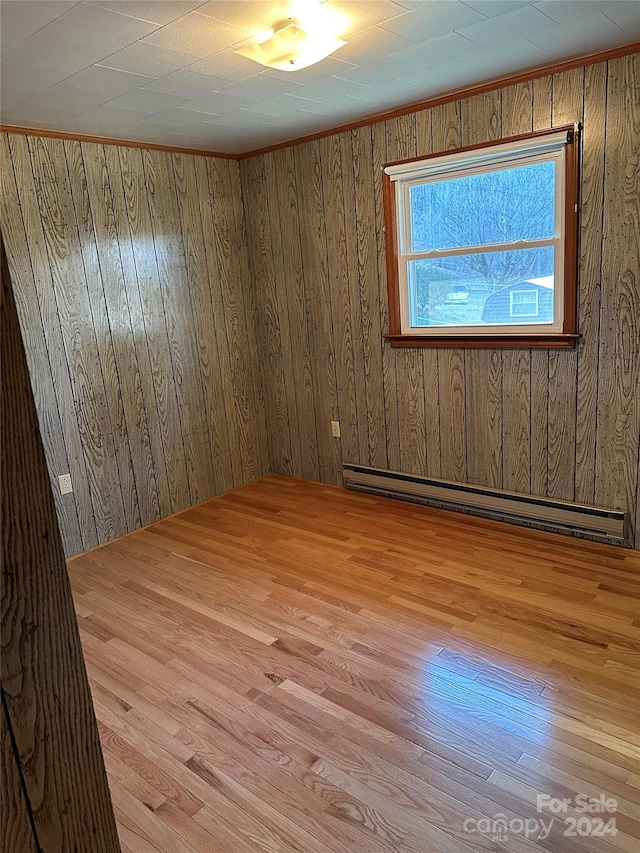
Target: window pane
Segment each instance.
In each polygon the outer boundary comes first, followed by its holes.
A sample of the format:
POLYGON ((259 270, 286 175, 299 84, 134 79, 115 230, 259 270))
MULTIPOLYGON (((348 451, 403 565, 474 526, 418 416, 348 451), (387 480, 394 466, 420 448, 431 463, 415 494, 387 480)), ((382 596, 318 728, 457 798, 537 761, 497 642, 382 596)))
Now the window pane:
POLYGON ((423 251, 533 239, 542 239, 554 236, 555 161, 548 161, 446 180, 430 182, 410 187, 412 243, 410 251, 423 251))
POLYGON ((519 323, 552 323, 554 319, 554 251, 552 246, 532 249, 500 252, 489 252, 413 261, 408 264, 410 322, 413 327, 476 325, 509 325, 519 323))

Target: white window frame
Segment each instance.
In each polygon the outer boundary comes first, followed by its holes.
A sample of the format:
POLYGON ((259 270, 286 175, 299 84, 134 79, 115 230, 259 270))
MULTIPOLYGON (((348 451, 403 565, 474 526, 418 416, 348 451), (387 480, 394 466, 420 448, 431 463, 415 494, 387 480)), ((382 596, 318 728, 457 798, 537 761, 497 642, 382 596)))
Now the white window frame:
MULTIPOLYGON (((529 317, 538 316, 539 312, 539 290, 532 288, 531 289, 513 290, 509 293, 510 301, 510 317, 529 317), (514 313, 514 296, 521 295, 524 294, 533 294, 535 298, 534 301, 535 311, 522 314, 514 313)), ((526 307, 529 303, 523 303, 526 307)))
MULTIPOLYGON (((567 204, 566 191, 568 185, 567 153, 580 127, 576 125, 477 147, 452 151, 439 155, 384 166, 385 182, 385 206, 386 226, 388 230, 388 208, 392 205, 394 218, 391 243, 387 237, 387 270, 393 273, 397 289, 393 313, 397 313, 399 320, 388 336, 394 345, 410 345, 410 340, 403 344, 399 338, 502 338, 527 336, 577 338, 574 321, 566 321, 576 309, 564 304, 567 291, 565 279, 567 264, 566 253, 575 249, 575 238, 568 240, 567 204), (551 161, 555 163, 554 233, 550 238, 458 247, 454 248, 415 252, 411 252, 411 188, 417 185, 511 168, 516 166, 551 161), (470 324, 450 326, 418 326, 410 311, 412 282, 409 272, 411 263, 420 260, 486 252, 522 250, 549 246, 554 250, 554 309, 552 321, 508 324, 470 324), (389 254, 396 268, 389 270, 389 254)), ((577 165, 576 152, 572 150, 571 175, 575 174, 575 191, 577 195, 577 165)), ((550 345, 574 346, 575 341, 550 345)), ((575 282, 568 293, 575 294, 575 282)), ((577 215, 577 202, 571 213, 577 215)), ((577 224, 572 221, 571 227, 574 232, 577 224)))

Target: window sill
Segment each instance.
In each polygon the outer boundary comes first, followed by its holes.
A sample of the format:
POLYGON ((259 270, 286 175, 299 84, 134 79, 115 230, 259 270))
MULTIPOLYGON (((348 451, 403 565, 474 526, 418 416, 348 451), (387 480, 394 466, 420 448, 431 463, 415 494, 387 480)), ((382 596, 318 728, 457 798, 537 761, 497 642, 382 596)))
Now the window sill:
POLYGON ((550 349, 555 348, 574 349, 580 337, 580 334, 556 333, 554 334, 494 335, 426 335, 388 334, 384 337, 394 347, 418 347, 463 348, 550 349))

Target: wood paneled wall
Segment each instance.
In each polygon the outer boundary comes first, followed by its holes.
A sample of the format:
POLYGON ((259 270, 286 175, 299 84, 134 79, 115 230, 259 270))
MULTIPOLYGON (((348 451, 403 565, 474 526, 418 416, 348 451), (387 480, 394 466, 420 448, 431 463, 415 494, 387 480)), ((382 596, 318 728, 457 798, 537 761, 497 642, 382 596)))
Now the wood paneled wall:
POLYGON ((518 84, 243 161, 241 166, 254 284, 259 304, 272 471, 339 484, 341 461, 351 462, 622 509, 630 516, 629 542, 640 547, 639 466, 640 390, 640 161, 639 59, 638 54, 518 84), (584 121, 580 250, 579 313, 582 341, 576 351, 391 349, 383 340, 387 319, 380 167, 386 162, 572 122, 584 121), (340 420, 342 439, 331 438, 330 420, 340 420))
POLYGON ((0 512, 2 532, 2 557, 0 563, 0 585, 2 592, 0 643, 2 654, 0 664, 2 698, 0 716, 2 796, 0 848, 7 853, 90 853, 119 853, 120 849, 70 587, 20 330, 4 249, 0 240, 1 285, 0 290, 0 390, 2 402, 0 417, 0 512))
POLYGON ((2 194, 0 220, 10 266, 60 525, 67 555, 76 553, 256 478, 268 469, 264 406, 259 369, 254 300, 250 289, 239 168, 235 161, 56 139, 2 134, 2 194), (75 493, 61 497, 57 477, 70 471, 75 493))

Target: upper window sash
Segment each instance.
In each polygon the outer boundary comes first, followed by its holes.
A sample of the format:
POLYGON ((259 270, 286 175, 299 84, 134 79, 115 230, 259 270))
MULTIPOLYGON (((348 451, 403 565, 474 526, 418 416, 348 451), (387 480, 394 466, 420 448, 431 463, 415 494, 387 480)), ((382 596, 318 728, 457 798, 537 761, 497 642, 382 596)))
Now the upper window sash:
POLYGON ((560 130, 522 138, 516 138, 505 143, 499 143, 481 148, 475 147, 453 151, 440 155, 417 158, 384 166, 384 172, 392 182, 403 179, 424 179, 444 174, 448 176, 458 172, 468 171, 478 167, 487 166, 496 161, 500 161, 500 167, 504 168, 508 163, 531 157, 537 154, 549 154, 559 151, 573 139, 574 127, 565 127, 560 130))

